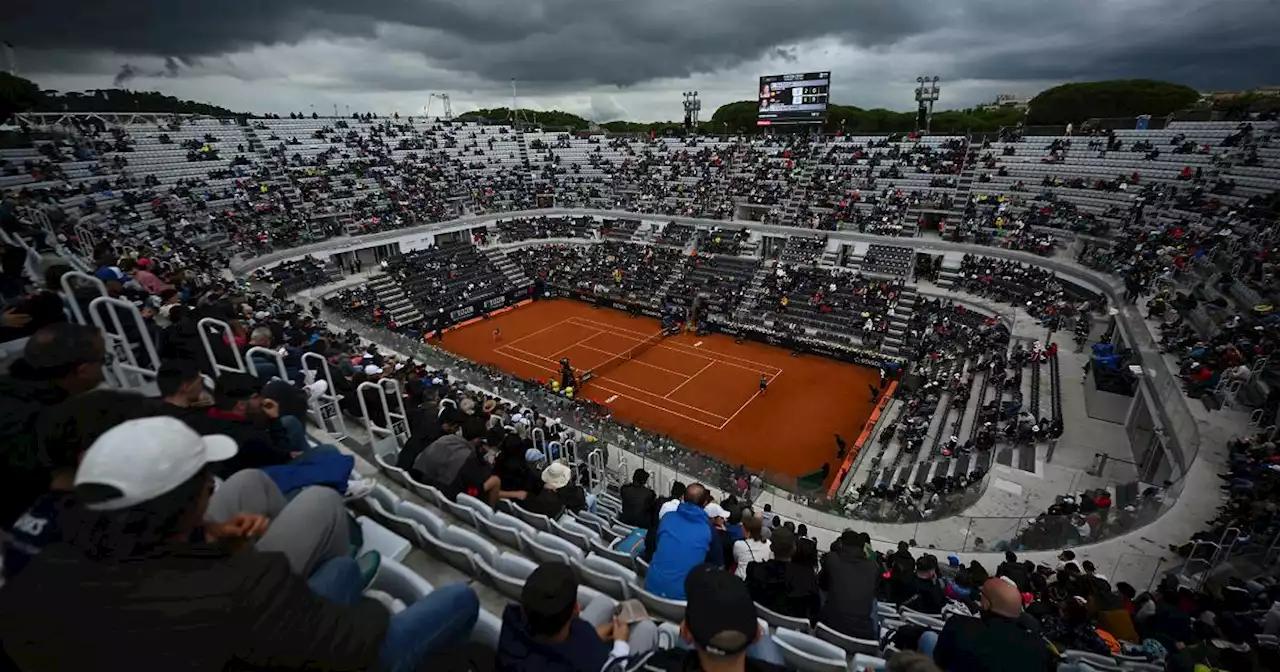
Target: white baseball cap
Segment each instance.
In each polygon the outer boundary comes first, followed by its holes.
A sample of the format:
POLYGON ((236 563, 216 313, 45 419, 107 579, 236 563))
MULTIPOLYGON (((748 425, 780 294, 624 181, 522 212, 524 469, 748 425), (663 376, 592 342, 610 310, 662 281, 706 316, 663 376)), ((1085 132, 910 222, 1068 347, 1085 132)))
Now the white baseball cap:
POLYGON ((728 518, 731 516, 720 504, 712 502, 703 508, 708 518, 728 518))
POLYGON ((124 422, 103 434, 87 450, 77 470, 73 485, 101 485, 113 487, 122 494, 112 499, 87 505, 92 510, 120 510, 154 499, 178 487, 193 477, 208 464, 226 460, 237 454, 237 444, 232 438, 222 435, 201 436, 180 420, 170 417, 151 417, 124 422))

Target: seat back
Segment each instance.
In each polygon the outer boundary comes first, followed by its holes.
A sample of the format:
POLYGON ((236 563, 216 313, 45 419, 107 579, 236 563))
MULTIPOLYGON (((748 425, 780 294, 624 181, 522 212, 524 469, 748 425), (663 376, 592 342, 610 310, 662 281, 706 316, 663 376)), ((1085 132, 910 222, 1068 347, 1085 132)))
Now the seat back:
POLYGON ((834 645, 803 633, 785 628, 779 628, 772 635, 774 641, 778 646, 788 667, 805 672, 847 672, 848 660, 844 650, 834 645))
POLYGON ((578 567, 579 573, 584 583, 613 598, 619 600, 630 599, 629 583, 635 581, 634 572, 630 581, 622 575, 613 573, 603 566, 612 566, 623 572, 628 571, 609 561, 593 556, 587 556, 584 563, 578 567))
POLYGON ((538 532, 533 541, 535 548, 534 555, 544 562, 560 561, 573 566, 581 565, 584 555, 580 549, 571 542, 546 532, 538 532))
POLYGON ((851 672, 883 672, 887 667, 887 662, 884 658, 862 654, 855 654, 850 668, 851 672))
POLYGON ((515 516, 536 529, 542 531, 551 531, 550 520, 547 516, 530 512, 521 507, 517 503, 510 503, 511 511, 515 516))
POLYGON ((557 520, 550 520, 551 533, 574 544, 585 553, 589 552, 591 547, 589 542, 589 538, 584 534, 572 531, 563 527, 557 520))
POLYGON ((905 616, 907 622, 913 624, 932 630, 941 631, 946 623, 939 617, 916 613, 905 616))
POLYGON ((649 567, 649 563, 640 557, 636 557, 634 560, 635 567, 637 574, 641 579, 646 578, 649 567))
POLYGON ((421 483, 415 480, 410 476, 406 475, 406 487, 408 488, 429 504, 439 509, 443 509, 446 499, 441 491, 433 486, 421 483))
POLYGON ((618 551, 606 546, 598 542, 590 541, 590 550, 592 554, 610 561, 626 569, 634 569, 635 565, 635 560, 630 554, 618 551))
POLYGON ((475 497, 460 492, 455 499, 456 503, 471 509, 477 518, 491 518, 494 513, 493 509, 485 502, 475 497))
POLYGON ((374 454, 375 460, 380 470, 387 474, 392 480, 399 484, 407 486, 409 479, 407 472, 394 464, 394 457, 388 455, 374 454))
POLYGON ((424 529, 423 532, 424 542, 428 550, 438 556, 457 569, 470 576, 474 576, 478 571, 475 565, 475 557, 472 551, 462 546, 447 542, 424 529))
POLYGON ((476 515, 474 511, 470 508, 446 499, 443 502, 445 509, 455 518, 460 522, 471 527, 476 527, 475 519, 476 515))
POLYGON ((684 615, 687 604, 684 600, 672 600, 655 595, 645 590, 638 581, 630 586, 631 593, 644 604, 648 613, 652 616, 676 623, 681 623, 684 619, 684 615))
POLYGON ((478 516, 474 519, 477 524, 477 530, 495 541, 524 552, 524 541, 517 528, 504 526, 493 520, 478 516))
POLYGON ((508 574, 481 558, 475 558, 475 565, 478 575, 506 598, 516 602, 520 602, 527 575, 515 576, 508 574))
POLYGON ((491 563, 496 562, 499 555, 499 550, 493 542, 468 529, 453 526, 446 528, 441 538, 444 542, 469 549, 475 555, 491 563))
POLYGON ((412 604, 434 590, 433 586, 424 578, 398 562, 385 558, 381 561, 378 571, 369 587, 373 590, 379 590, 407 604, 412 604))
POLYGON ((411 520, 421 525, 428 532, 438 539, 442 535, 446 525, 444 521, 435 511, 412 502, 400 501, 396 510, 398 516, 411 520))
POLYGON ((771 626, 775 628, 781 627, 807 633, 812 629, 807 619, 780 614, 764 607, 756 602, 757 615, 771 626))
POLYGON ((881 649, 879 643, 873 640, 854 638, 834 630, 823 623, 819 623, 814 632, 819 639, 839 647, 850 654, 864 654, 874 656, 881 656, 881 649))

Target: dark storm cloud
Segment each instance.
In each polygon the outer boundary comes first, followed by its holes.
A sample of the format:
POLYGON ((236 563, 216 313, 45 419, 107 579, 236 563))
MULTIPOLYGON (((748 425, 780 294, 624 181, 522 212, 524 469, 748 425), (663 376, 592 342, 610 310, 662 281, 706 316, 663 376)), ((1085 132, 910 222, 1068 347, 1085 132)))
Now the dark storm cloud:
POLYGON ((927 27, 928 6, 878 0, 808 0, 793 4, 772 0, 370 0, 357 3, 340 0, 203 1, 121 0, 109 3, 75 0, 56 5, 32 0, 17 0, 16 16, 9 39, 21 46, 113 52, 129 55, 210 56, 264 44, 291 43, 318 32, 351 37, 372 37, 379 23, 420 28, 419 39, 395 46, 414 48, 432 60, 491 79, 570 81, 626 85, 661 77, 674 77, 725 67, 763 54, 780 45, 836 33, 862 44, 884 44, 927 27))
MULTIPOLYGON (((1166 77, 1204 88, 1266 85, 1279 61, 1274 30, 1280 23, 1280 10, 1275 0, 824 0, 322 0, 117 0, 113 2, 16 0, 0 35, 22 49, 40 49, 51 58, 35 60, 39 72, 80 72, 72 58, 54 56, 57 52, 117 54, 126 62, 135 57, 197 58, 231 53, 261 45, 291 44, 312 36, 379 38, 386 49, 421 53, 431 65, 501 83, 511 78, 561 87, 600 84, 623 86, 726 69, 759 57, 798 63, 796 46, 826 37, 857 46, 922 56, 947 78, 1035 81, 1136 76, 1166 77)), ((363 89, 404 78, 388 71, 360 83, 363 89)), ((121 70, 126 79, 144 72, 121 70)))
POLYGON ((981 41, 969 35, 951 46, 958 57, 950 66, 954 74, 976 79, 1045 81, 1142 77, 1180 82, 1203 90, 1245 88, 1273 84, 1280 61, 1280 41, 1274 34, 1280 23, 1280 4, 1272 0, 1233 0, 1229 2, 1206 2, 1202 0, 1139 3, 1141 11, 1106 20, 1072 11, 1061 3, 1039 9, 1040 18, 1023 31, 1029 45, 1017 54, 983 51, 981 41), (1076 32, 1064 31, 1062 26, 1075 23, 1076 32), (1053 17, 1054 8, 1072 16, 1053 17))

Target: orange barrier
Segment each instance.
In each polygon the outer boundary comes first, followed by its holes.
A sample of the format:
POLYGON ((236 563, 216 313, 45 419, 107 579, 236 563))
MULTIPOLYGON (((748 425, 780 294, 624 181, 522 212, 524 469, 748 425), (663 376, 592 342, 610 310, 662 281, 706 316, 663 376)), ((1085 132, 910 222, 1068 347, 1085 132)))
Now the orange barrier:
POLYGON ((898 381, 891 381, 881 395, 879 400, 865 424, 863 429, 853 447, 849 452, 833 480, 828 493, 829 497, 834 498, 837 494, 841 484, 846 476, 852 468, 854 461, 868 441, 873 439, 872 433, 878 420, 891 399, 898 385, 898 381))

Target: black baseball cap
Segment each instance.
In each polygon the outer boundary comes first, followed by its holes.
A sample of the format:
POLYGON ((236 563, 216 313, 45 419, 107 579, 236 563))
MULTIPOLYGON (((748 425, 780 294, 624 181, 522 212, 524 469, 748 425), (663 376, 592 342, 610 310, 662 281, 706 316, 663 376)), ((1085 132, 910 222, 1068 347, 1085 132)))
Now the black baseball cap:
POLYGON ((705 564, 692 569, 685 579, 686 600, 685 623, 694 641, 702 648, 715 655, 728 656, 743 652, 756 640, 758 633, 757 610, 745 582, 720 568, 705 564))
POLYGON ((925 554, 916 560, 916 571, 919 572, 936 571, 939 565, 938 560, 935 555, 925 554))
POLYGON ((547 623, 557 629, 572 616, 572 610, 577 602, 578 582, 571 567, 562 563, 547 563, 541 565, 528 576, 521 593, 521 607, 529 621, 540 623, 547 623))
POLYGON ((258 378, 246 373, 233 373, 223 373, 216 381, 216 396, 219 401, 240 401, 247 400, 261 393, 262 389, 262 383, 258 378))

